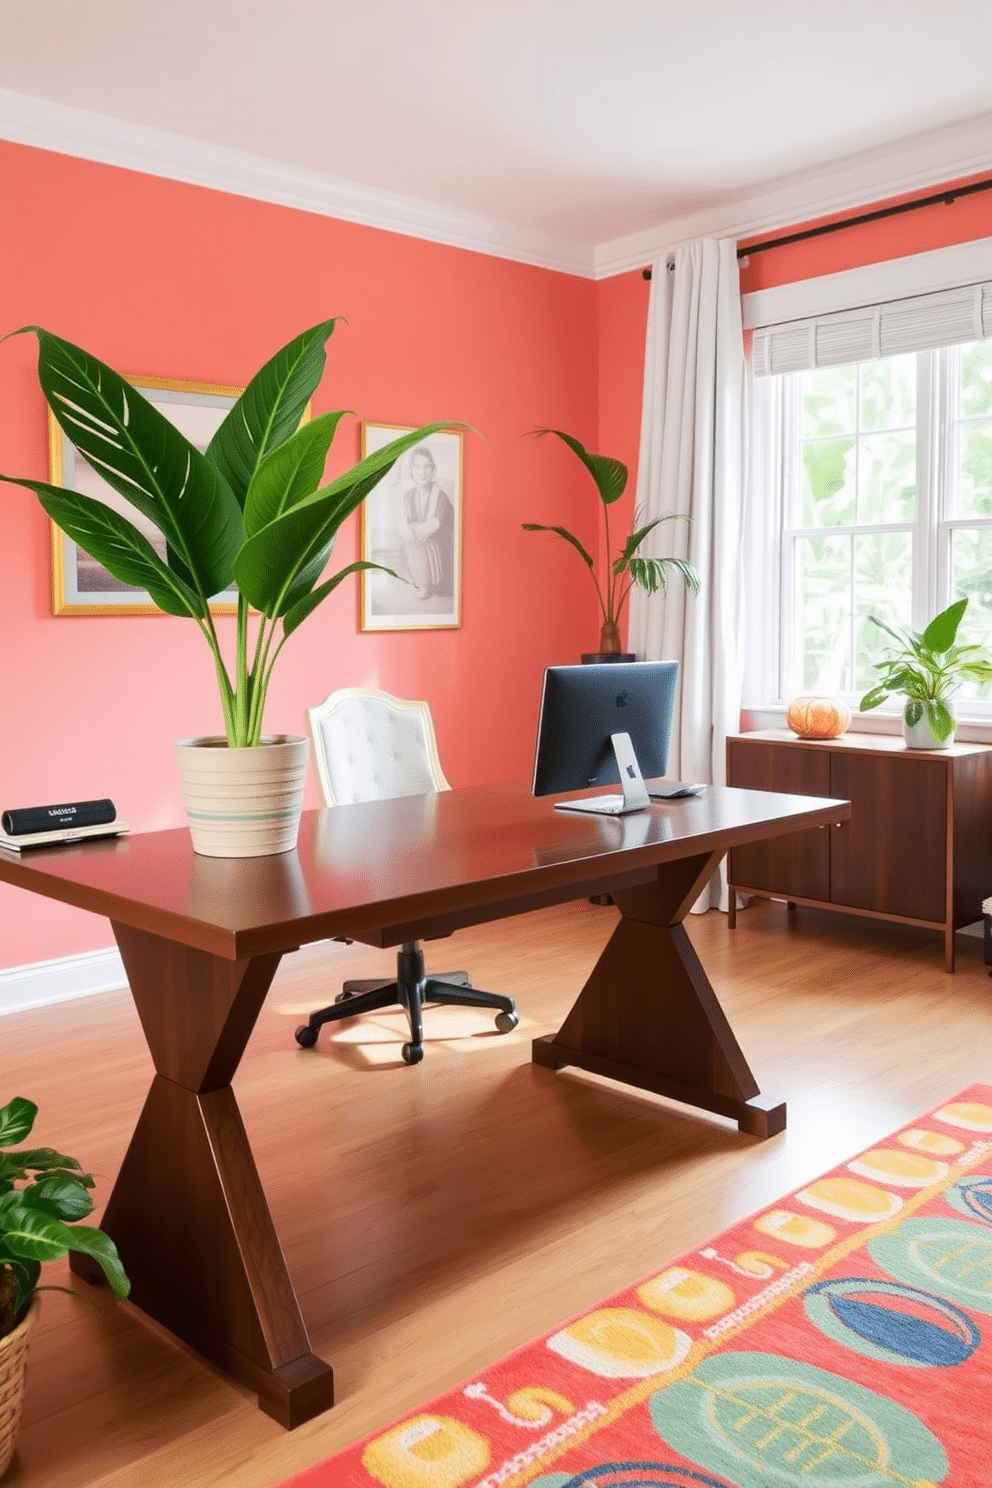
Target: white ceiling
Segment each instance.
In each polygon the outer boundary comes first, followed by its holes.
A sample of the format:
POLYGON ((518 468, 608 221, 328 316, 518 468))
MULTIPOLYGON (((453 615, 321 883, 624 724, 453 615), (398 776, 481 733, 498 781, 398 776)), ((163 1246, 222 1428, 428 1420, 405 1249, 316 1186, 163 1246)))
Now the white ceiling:
POLYGON ((614 272, 700 230, 751 231, 992 167, 992 0, 545 0, 122 0, 0 0, 0 136, 190 179, 589 273, 614 272))

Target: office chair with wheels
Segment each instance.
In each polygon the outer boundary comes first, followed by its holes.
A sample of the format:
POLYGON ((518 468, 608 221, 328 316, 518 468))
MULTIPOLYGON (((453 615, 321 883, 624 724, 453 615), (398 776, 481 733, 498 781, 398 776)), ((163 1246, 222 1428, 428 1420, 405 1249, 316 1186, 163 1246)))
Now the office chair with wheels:
MULTIPOLYGON (((402 796, 423 795, 450 788, 440 765, 432 719, 426 702, 403 700, 376 689, 346 688, 333 692, 323 703, 307 711, 316 777, 325 803, 330 806, 402 796)), ((474 989, 464 971, 427 975, 420 943, 412 940, 399 948, 395 979, 348 980, 333 1004, 315 1012, 294 1034, 300 1047, 314 1047, 323 1024, 399 1004, 405 1008, 410 1022, 410 1041, 401 1047, 404 1062, 416 1065, 423 1057, 422 1006, 426 1003, 495 1008, 497 1031, 505 1034, 518 1025, 513 998, 474 989)))

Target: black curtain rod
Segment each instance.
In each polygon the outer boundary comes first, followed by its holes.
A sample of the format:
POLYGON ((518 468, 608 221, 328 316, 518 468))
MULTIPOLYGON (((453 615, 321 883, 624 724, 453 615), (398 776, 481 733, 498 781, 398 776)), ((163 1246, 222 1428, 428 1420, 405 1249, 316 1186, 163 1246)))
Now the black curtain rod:
MULTIPOLYGON (((737 250, 738 260, 755 253, 810 239, 837 231, 869 223, 907 212, 941 204, 951 205, 957 198, 992 189, 992 177, 953 188, 935 194, 875 210, 755 243, 737 250)), ((649 280, 652 276, 651 268, 645 268, 642 272, 644 278, 649 280)))

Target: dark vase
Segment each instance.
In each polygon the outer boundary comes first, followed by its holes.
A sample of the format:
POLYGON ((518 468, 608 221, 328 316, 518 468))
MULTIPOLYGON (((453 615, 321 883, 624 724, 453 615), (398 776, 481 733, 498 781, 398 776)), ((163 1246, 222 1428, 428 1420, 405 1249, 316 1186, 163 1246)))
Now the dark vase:
POLYGON ((636 659, 634 653, 626 652, 622 649, 619 627, 615 622, 604 622, 601 628, 600 649, 595 653, 583 653, 581 659, 584 664, 618 662, 630 662, 636 659))

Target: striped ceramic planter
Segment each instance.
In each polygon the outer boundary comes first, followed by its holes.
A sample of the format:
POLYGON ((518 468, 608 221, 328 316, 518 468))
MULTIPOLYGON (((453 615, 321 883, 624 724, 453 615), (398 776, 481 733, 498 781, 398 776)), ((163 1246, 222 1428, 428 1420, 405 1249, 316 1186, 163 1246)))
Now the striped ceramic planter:
POLYGON ((289 736, 266 736, 256 748, 231 748, 224 737, 205 737, 182 740, 176 744, 177 761, 194 851, 205 856, 230 858, 268 855, 290 851, 296 847, 310 744, 306 738, 289 736))

